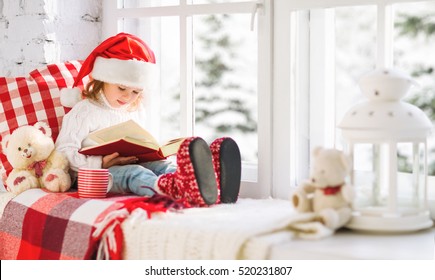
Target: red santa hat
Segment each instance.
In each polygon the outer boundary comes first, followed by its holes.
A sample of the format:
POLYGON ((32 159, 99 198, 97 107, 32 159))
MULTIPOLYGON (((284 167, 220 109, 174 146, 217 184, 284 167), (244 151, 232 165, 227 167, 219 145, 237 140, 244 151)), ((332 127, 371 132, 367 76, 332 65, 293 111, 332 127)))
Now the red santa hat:
POLYGON ((77 86, 84 77, 90 74, 93 79, 109 83, 144 89, 151 88, 155 80, 155 57, 153 51, 149 48, 147 44, 138 37, 127 33, 120 33, 105 40, 93 50, 84 62, 76 78, 72 89, 63 89, 60 94, 61 104, 66 107, 73 107, 81 98, 81 91, 77 86))

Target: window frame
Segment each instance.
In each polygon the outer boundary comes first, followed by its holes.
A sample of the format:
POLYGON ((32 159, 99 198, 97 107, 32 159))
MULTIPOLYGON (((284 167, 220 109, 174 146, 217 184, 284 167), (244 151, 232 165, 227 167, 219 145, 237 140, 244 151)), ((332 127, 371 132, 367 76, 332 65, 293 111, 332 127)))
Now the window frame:
MULTIPOLYGON (((188 42, 192 35, 189 26, 191 22, 191 16, 204 14, 237 13, 251 14, 252 18, 257 20, 256 30, 258 37, 258 89, 257 93, 258 99, 258 125, 257 129, 258 137, 258 165, 243 163, 240 197, 265 198, 270 196, 272 181, 272 130, 271 125, 272 121, 271 106, 272 73, 271 69, 272 45, 272 1, 257 1, 235 2, 208 4, 190 4, 188 0, 180 0, 179 5, 138 8, 118 8, 118 3, 122 3, 122 0, 103 0, 102 40, 121 31, 118 25, 118 18, 133 18, 178 16, 180 24, 180 81, 181 105, 180 120, 181 134, 186 135, 192 135, 194 123, 194 106, 192 70, 192 60, 193 54, 188 42)), ((249 23, 246 29, 249 33, 249 23)))
POLYGON ((274 197, 287 199, 293 189, 308 177, 311 156, 310 152, 315 146, 335 147, 336 140, 335 101, 334 75, 330 67, 335 64, 327 60, 335 55, 330 52, 334 50, 334 28, 330 28, 333 23, 334 11, 327 9, 340 7, 373 5, 377 7, 377 53, 376 66, 392 67, 393 61, 393 4, 413 2, 426 2, 426 0, 309 0, 302 1, 294 0, 274 0, 274 38, 273 61, 274 68, 273 89, 274 94, 273 107, 273 168, 274 172, 272 193, 274 197), (304 64, 309 65, 309 69, 302 69, 302 77, 297 78, 297 86, 291 77, 304 64), (295 34, 295 30, 308 29, 305 25, 309 25, 309 37, 301 39, 301 34, 295 34), (310 10, 310 18, 301 19, 301 15, 295 12, 310 10), (327 46, 321 50, 316 46, 327 46), (304 62, 299 62, 301 55, 304 62), (302 52, 310 49, 308 54, 302 52), (304 90, 297 90, 302 86, 304 90))

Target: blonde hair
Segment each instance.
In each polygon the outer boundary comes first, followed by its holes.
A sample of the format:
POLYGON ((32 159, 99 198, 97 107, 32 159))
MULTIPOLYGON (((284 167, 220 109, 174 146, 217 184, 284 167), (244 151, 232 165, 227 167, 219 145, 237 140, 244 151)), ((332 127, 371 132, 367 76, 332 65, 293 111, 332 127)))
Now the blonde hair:
MULTIPOLYGON (((105 84, 105 82, 97 80, 91 80, 91 81, 87 83, 87 84, 82 92, 82 99, 83 99, 87 98, 97 102, 101 101, 100 100, 99 95, 104 93, 102 92, 103 88, 105 84)), ((128 111, 133 111, 137 110, 141 101, 142 101, 143 93, 141 93, 139 97, 129 106, 128 111)))

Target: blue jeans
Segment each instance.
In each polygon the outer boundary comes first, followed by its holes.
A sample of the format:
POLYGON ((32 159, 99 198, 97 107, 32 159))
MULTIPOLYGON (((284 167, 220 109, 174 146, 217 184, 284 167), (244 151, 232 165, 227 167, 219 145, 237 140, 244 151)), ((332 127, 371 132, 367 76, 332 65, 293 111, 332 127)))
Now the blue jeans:
POLYGON ((113 179, 113 185, 109 193, 133 193, 142 196, 150 196, 154 194, 148 187, 153 188, 155 187, 158 177, 163 174, 172 173, 176 171, 176 165, 175 165, 169 161, 164 160, 160 161, 155 161, 138 164, 114 166, 110 167, 109 170, 113 179))

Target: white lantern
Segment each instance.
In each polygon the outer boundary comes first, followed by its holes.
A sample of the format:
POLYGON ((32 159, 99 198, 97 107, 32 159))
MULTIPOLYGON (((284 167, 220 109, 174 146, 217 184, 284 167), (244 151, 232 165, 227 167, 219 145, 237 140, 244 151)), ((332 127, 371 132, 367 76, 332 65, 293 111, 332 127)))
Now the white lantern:
POLYGON ((418 230, 431 227, 432 223, 428 208, 427 187, 427 138, 433 127, 427 116, 418 107, 400 100, 406 94, 413 82, 411 78, 398 70, 390 69, 378 69, 362 77, 359 84, 362 91, 368 100, 356 105, 347 112, 339 125, 347 145, 347 151, 352 159, 353 165, 351 176, 351 183, 354 187, 356 195, 353 205, 354 212, 348 227, 352 229, 371 231, 390 232, 401 232, 418 230))

